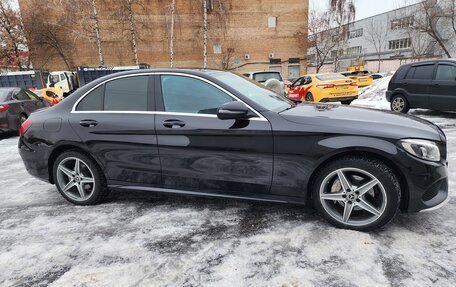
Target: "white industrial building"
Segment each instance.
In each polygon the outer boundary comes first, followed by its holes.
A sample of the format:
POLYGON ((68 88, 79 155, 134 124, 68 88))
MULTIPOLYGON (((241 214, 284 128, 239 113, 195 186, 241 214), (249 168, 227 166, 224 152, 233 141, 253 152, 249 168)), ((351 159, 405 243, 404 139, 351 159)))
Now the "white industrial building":
MULTIPOLYGON (((338 64, 335 64, 337 50, 333 50, 328 56, 325 61, 325 65, 321 68, 320 72, 325 72, 334 71, 336 66, 341 71, 345 70, 350 66, 364 64, 371 72, 387 72, 395 70, 402 64, 409 62, 427 59, 444 58, 448 57, 437 42, 424 32, 419 32, 410 28, 417 21, 421 21, 420 8, 421 3, 418 3, 354 22, 349 25, 349 30, 346 36, 346 41, 339 51, 338 64)), ((447 19, 442 19, 437 24, 438 30, 442 37, 452 57, 456 57, 456 35, 451 31, 450 24, 447 19)), ((316 48, 309 45, 308 52, 308 73, 315 72, 317 64, 316 48)), ((439 7, 436 0, 433 0, 435 7, 439 7)), ((309 37, 309 43, 312 41, 312 34, 309 37)))

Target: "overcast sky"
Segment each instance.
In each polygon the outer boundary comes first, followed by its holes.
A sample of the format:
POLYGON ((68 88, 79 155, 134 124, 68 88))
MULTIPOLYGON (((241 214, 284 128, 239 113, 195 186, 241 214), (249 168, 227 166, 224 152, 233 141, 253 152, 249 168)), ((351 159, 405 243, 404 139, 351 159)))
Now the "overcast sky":
MULTIPOLYGON (((402 7, 405 4, 410 3, 410 4, 418 2, 418 0, 355 0, 356 2, 357 13, 356 14, 356 20, 364 19, 365 18, 379 14, 402 7)), ((310 0, 311 10, 314 6, 319 9, 324 9, 326 3, 330 1, 326 0, 310 0)))

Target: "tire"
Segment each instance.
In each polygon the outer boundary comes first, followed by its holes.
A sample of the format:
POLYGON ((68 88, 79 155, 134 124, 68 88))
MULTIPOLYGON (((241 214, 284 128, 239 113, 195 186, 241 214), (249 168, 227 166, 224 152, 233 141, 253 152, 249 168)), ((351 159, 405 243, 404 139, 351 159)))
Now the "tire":
POLYGON ((346 101, 342 101, 340 102, 344 105, 350 105, 351 104, 353 100, 347 100, 346 101))
POLYGON ((107 196, 109 192, 106 185, 106 180, 101 169, 95 161, 86 155, 80 152, 72 150, 65 152, 58 156, 54 163, 53 170, 53 174, 56 187, 62 196, 68 201, 76 205, 94 205, 102 201, 107 196), (76 162, 79 162, 79 174, 77 171, 76 166, 76 162))
POLYGON ((410 110, 410 106, 406 98, 406 97, 401 94, 397 94, 399 95, 394 96, 391 101, 391 110, 397 112, 402 113, 406 113, 410 110))
POLYGON ((314 98, 312 94, 313 93, 307 93, 305 97, 305 101, 310 102, 314 102, 314 98))
POLYGON ((331 162, 320 169, 313 178, 311 186, 311 195, 313 205, 320 215, 336 227, 360 231, 369 231, 380 227, 391 221, 397 213, 399 209, 401 191, 399 181, 390 168, 380 161, 373 159, 354 156, 341 158, 331 162), (342 184, 343 178, 348 179, 348 184, 342 184), (348 189, 343 187, 348 185, 348 189))

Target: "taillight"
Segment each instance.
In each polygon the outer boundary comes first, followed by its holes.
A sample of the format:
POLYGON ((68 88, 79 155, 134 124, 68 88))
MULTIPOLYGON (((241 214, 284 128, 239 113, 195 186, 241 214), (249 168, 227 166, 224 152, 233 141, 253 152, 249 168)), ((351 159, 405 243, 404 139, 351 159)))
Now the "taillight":
POLYGON ((317 85, 317 87, 321 89, 326 89, 333 88, 336 86, 333 84, 325 84, 321 85, 317 85))
POLYGON ((8 105, 0 105, 0 112, 4 112, 8 110, 10 106, 8 105))
POLYGON ((356 82, 352 82, 351 84, 350 82, 350 86, 356 86, 357 88, 358 84, 356 82))
POLYGON ((20 128, 20 136, 23 136, 28 130, 31 126, 32 125, 32 121, 29 119, 28 119, 24 122, 23 122, 20 128))

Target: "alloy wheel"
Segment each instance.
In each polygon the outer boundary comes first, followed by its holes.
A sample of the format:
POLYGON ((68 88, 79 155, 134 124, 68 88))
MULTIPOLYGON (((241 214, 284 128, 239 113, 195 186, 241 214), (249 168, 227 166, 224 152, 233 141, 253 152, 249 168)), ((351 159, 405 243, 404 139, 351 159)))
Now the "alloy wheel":
POLYGON ((387 194, 381 182, 373 175, 363 170, 354 168, 343 168, 331 172, 322 182, 319 193, 321 203, 326 212, 334 219, 343 224, 354 226, 364 226, 372 223, 379 219, 385 211, 387 204, 387 194))
POLYGON ((72 199, 76 201, 84 201, 90 198, 94 192, 95 188, 95 182, 93 173, 89 167, 85 162, 78 158, 74 157, 68 157, 60 162, 57 168, 57 182, 62 192, 67 196, 72 199))
POLYGON ((396 97, 393 101, 392 106, 394 111, 399 112, 400 112, 404 109, 405 105, 405 100, 401 97, 396 97))

